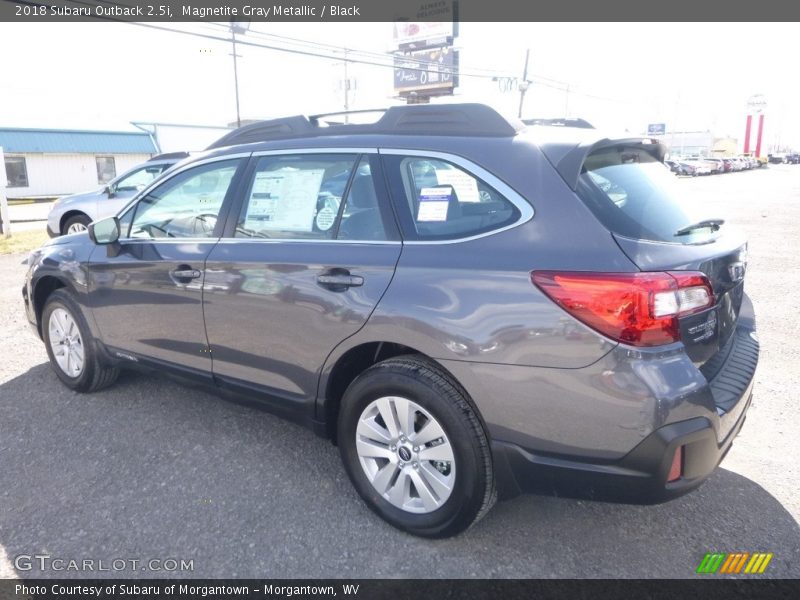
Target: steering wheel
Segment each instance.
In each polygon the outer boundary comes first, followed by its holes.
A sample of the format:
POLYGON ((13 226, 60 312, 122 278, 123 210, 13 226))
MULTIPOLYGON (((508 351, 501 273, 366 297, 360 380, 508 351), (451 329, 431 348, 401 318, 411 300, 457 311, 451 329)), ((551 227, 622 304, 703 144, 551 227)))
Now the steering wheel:
POLYGON ((218 215, 211 213, 204 213, 196 216, 195 219, 195 232, 200 232, 206 234, 212 233, 216 225, 218 215))

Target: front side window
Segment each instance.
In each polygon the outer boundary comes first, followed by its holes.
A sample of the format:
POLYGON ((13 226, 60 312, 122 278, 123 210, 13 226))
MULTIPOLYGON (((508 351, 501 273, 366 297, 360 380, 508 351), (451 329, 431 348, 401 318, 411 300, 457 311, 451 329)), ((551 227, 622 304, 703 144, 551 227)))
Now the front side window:
POLYGON ((105 157, 97 156, 96 159, 97 175, 99 184, 104 184, 109 182, 116 176, 115 157, 105 157))
POLYGON ((10 156, 6 155, 4 158, 6 175, 8 187, 28 187, 29 185, 25 158, 20 156, 10 156))
POLYGON ((453 163, 436 158, 389 156, 387 160, 390 176, 394 178, 393 188, 407 206, 407 235, 410 239, 425 240, 442 240, 462 238, 493 231, 514 223, 521 217, 520 210, 510 201, 482 180, 453 163))
POLYGON ((163 171, 171 165, 157 165, 153 166, 146 166, 131 173, 117 181, 114 187, 116 192, 134 192, 141 191, 163 172, 163 171))
POLYGON ((212 237, 222 205, 239 164, 240 160, 229 160, 204 165, 193 168, 176 175, 151 191, 136 204, 130 231, 130 238, 171 238, 212 237))

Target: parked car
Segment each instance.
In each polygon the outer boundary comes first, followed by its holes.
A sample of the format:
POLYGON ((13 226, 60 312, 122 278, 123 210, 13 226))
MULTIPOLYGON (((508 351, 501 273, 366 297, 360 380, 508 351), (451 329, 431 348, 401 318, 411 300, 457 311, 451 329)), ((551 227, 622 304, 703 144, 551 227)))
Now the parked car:
POLYGON ((48 215, 47 232, 52 237, 86 231, 89 222, 113 215, 126 205, 135 194, 143 189, 165 171, 183 159, 189 157, 188 153, 179 152, 158 155, 120 175, 99 189, 62 197, 54 202, 48 215))
MULTIPOLYGON (((688 172, 687 168, 683 166, 680 162, 669 160, 665 160, 664 164, 669 167, 671 172, 675 173, 677 175, 686 175, 693 174, 688 172)), ((691 172, 695 171, 692 167, 691 172)))
POLYGON ((709 169, 709 174, 715 174, 720 172, 720 166, 715 160, 700 156, 693 156, 688 159, 695 163, 697 163, 709 169))
POLYGON ((686 202, 662 161, 667 148, 653 139, 607 136, 586 128, 526 126, 481 104, 393 106, 374 124, 324 126, 323 116, 288 118, 243 126, 150 184, 116 215, 90 224, 87 232, 53 239, 29 256, 23 294, 26 316, 43 341, 56 376, 71 390, 93 393, 112 384, 123 367, 180 375, 227 394, 260 400, 266 408, 308 426, 338 445, 344 468, 364 502, 390 524, 420 536, 441 537, 456 534, 481 518, 499 497, 530 491, 657 503, 695 489, 714 471, 742 426, 749 405, 759 351, 752 305, 744 291, 746 241, 696 204, 686 202))
POLYGON ((723 160, 724 168, 724 172, 733 172, 736 170, 736 166, 733 159, 730 157, 725 157, 721 160, 723 160))
POLYGON ((688 170, 691 175, 711 175, 711 168, 702 161, 694 160, 688 160, 682 160, 681 163, 684 167, 684 168, 688 170))
POLYGON ((711 172, 716 174, 725 172, 725 165, 721 158, 711 156, 703 159, 706 163, 713 165, 711 172))

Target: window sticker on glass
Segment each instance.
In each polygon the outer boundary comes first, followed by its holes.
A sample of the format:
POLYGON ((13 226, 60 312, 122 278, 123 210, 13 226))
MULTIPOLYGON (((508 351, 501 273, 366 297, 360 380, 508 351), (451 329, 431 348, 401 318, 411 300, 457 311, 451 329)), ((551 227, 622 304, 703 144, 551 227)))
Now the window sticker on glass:
POLYGON ((452 195, 452 188, 446 187, 444 188, 424 188, 420 191, 418 212, 416 222, 439 222, 446 221, 450 199, 452 195))
POLYGON ((244 227, 255 229, 268 225, 270 229, 279 229, 287 231, 310 232, 313 228, 317 197, 325 170, 321 169, 299 169, 288 167, 273 171, 256 173, 244 227))
POLYGON ((437 181, 440 185, 451 185, 455 191, 459 202, 470 203, 476 203, 480 202, 480 196, 476 179, 467 173, 458 169, 452 168, 448 169, 442 168, 435 169, 437 181))
POLYGON ((319 210, 316 217, 316 226, 321 231, 328 231, 333 225, 336 219, 337 214, 331 207, 327 206, 319 210))

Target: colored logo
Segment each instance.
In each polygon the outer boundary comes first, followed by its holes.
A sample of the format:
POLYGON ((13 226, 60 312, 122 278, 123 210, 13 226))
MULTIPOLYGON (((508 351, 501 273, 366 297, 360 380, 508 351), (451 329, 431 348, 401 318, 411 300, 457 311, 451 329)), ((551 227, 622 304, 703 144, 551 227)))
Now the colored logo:
POLYGON ((773 557, 773 553, 746 553, 707 553, 696 570, 697 574, 760 574, 764 572, 773 557))

